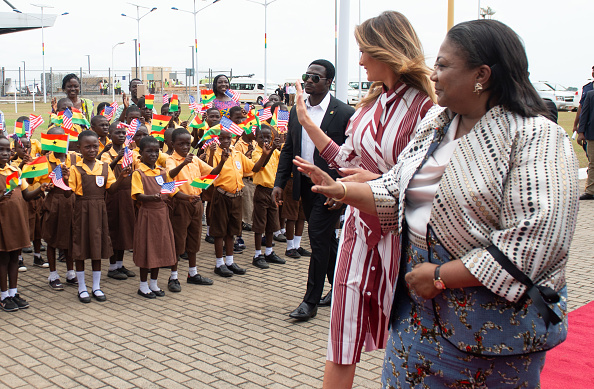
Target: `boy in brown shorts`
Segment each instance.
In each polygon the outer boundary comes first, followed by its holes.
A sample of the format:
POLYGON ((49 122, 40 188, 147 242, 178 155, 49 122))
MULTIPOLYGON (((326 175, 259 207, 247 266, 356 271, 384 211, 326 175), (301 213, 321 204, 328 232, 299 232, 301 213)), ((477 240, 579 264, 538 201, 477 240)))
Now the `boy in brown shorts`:
POLYGON ((311 252, 308 251, 301 247, 301 240, 305 222, 306 220, 301 199, 297 201, 292 198, 293 179, 292 178, 288 180, 283 193, 283 201, 281 217, 286 219, 286 228, 287 248, 285 254, 285 256, 296 259, 302 256, 307 257, 311 257, 311 252))

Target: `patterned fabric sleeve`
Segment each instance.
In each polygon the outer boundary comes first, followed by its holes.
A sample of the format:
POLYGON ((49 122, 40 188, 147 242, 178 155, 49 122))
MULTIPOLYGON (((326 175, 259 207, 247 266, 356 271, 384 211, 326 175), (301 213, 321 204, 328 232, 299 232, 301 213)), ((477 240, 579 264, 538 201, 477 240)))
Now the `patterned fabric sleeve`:
MULTIPOLYGON (((578 206, 577 163, 570 141, 562 128, 543 118, 524 118, 524 123, 511 123, 519 128, 511 145, 511 158, 510 169, 504 186, 499 218, 499 227, 490 234, 490 241, 498 247, 516 266, 536 283, 541 283, 559 290, 565 284, 564 269, 575 226, 575 219, 570 215, 576 215, 578 206)), ((460 258, 468 270, 485 286, 498 295, 512 302, 518 301, 526 288, 507 273, 484 248, 475 248, 460 258)))
POLYGON ((361 114, 360 108, 349 121, 345 135, 346 138, 344 143, 340 146, 331 140, 324 149, 320 152, 320 156, 326 161, 331 169, 350 168, 357 168, 361 167, 361 159, 360 157, 354 148, 353 141, 353 127, 354 119, 361 114))
POLYGON ((393 188, 397 187, 389 184, 395 180, 395 169, 392 169, 381 177, 367 183, 370 187, 373 193, 377 213, 383 233, 396 230, 398 226, 398 194, 390 191, 388 187, 393 188))

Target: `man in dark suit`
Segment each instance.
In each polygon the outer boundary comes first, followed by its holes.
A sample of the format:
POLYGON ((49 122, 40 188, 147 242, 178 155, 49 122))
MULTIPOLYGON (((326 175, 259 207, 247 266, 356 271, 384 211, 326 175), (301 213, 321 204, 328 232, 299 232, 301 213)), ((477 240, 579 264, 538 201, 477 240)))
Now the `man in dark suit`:
MULTIPOLYGON (((290 113, 287 138, 282 150, 272 195, 277 203, 282 203, 282 192, 289 178, 293 175, 293 197, 296 201, 301 197, 308 226, 310 244, 312 253, 310 261, 306 294, 301 304, 289 316, 298 320, 307 320, 315 316, 322 295, 325 278, 333 282, 338 242, 335 235, 335 228, 340 216, 340 207, 329 207, 326 203, 326 197, 311 191, 312 183, 309 177, 300 173, 292 162, 295 156, 299 156, 313 163, 336 179, 340 175, 335 171, 331 171, 326 163, 320 156, 315 146, 299 122, 295 105, 290 113)), ((304 77, 304 90, 309 96, 306 103, 308 113, 314 122, 338 145, 344 144, 348 121, 355 111, 353 108, 331 96, 329 92, 335 73, 334 67, 328 60, 316 60, 310 64, 304 77)), ((330 302, 331 294, 323 299, 330 302)))
POLYGON ((581 113, 579 117, 579 123, 577 143, 581 145, 586 141, 587 154, 589 161, 587 173, 588 174, 585 193, 580 196, 580 200, 594 200, 594 90, 591 90, 582 98, 581 113))

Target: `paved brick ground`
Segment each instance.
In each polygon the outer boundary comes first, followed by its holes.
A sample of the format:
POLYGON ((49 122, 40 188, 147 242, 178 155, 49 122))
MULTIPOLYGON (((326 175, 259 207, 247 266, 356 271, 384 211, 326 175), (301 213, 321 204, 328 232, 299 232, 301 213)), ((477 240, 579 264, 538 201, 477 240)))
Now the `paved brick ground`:
MULTIPOLYGON (((236 256, 236 262, 248 269, 247 275, 223 279, 213 274, 214 260, 214 246, 204 242, 199 262, 199 273, 215 278, 214 286, 192 286, 182 281, 182 292, 178 294, 169 293, 163 298, 148 300, 137 295, 138 277, 124 281, 118 281, 104 277, 102 287, 108 298, 108 302, 84 304, 78 303, 75 287, 68 287, 62 292, 52 292, 46 284, 48 270, 33 267, 31 255, 24 256, 29 271, 20 274, 19 291, 32 304, 29 309, 13 313, 0 312, 2 327, 0 365, 0 386, 16 388, 24 387, 155 388, 230 388, 304 388, 321 387, 326 346, 329 308, 320 308, 316 318, 306 323, 295 323, 286 316, 302 299, 307 276, 308 259, 288 260, 287 265, 276 265, 265 271, 252 267, 250 258, 253 253, 252 234, 246 233, 248 249, 244 254, 236 256)), ((594 216, 594 202, 581 201, 579 220, 570 256, 568 277, 570 308, 574 309, 594 300, 594 244, 590 230, 594 216)), ((382 352, 365 353, 357 371, 355 387, 378 388, 382 361, 382 352)), ((161 288, 165 289, 169 271, 163 269, 159 278, 161 288)), ((187 262, 182 262, 179 277, 183 279, 187 273, 187 262)), ((126 254, 125 265, 133 270, 131 255, 126 254)), ((284 252, 284 244, 277 242, 277 252, 284 252)), ((64 281, 65 265, 60 263, 59 269, 64 281)))

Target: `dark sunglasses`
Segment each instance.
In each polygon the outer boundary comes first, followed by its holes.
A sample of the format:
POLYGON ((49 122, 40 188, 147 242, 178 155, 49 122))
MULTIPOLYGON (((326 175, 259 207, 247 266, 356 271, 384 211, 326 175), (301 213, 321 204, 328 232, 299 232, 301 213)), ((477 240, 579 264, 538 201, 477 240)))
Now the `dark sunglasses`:
POLYGON ((322 79, 327 79, 324 77, 320 77, 319 75, 306 73, 302 75, 302 79, 305 83, 310 77, 313 83, 317 83, 322 79))

